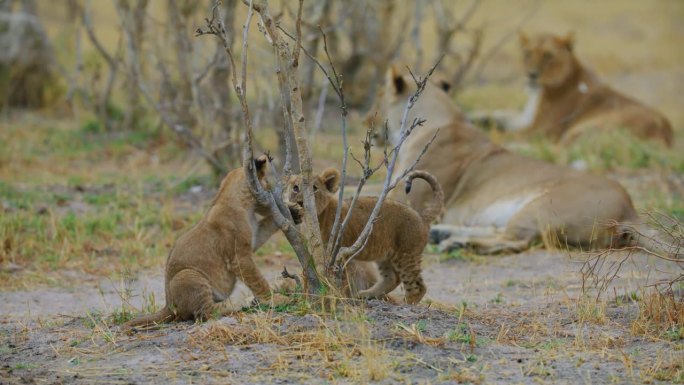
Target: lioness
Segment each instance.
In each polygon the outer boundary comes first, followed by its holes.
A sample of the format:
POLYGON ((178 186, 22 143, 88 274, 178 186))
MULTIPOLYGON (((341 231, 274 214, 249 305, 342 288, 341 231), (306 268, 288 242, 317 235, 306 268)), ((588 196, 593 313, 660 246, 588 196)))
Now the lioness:
MULTIPOLYGON (((405 292, 405 302, 411 304, 419 302, 427 291, 421 276, 421 265, 422 253, 428 241, 429 226, 440 214, 443 208, 444 195, 438 182, 432 175, 423 171, 413 171, 407 175, 406 190, 410 192, 413 178, 425 179, 432 190, 432 197, 428 206, 419 213, 406 205, 389 199, 384 202, 365 246, 353 261, 371 261, 376 262, 380 271, 380 280, 368 289, 358 291, 356 296, 362 298, 372 298, 383 297, 396 288, 402 282, 405 292)), ((337 191, 339 186, 340 174, 336 168, 327 168, 315 178, 313 186, 320 229, 324 242, 328 243, 338 203, 337 191)), ((359 237, 377 201, 377 197, 360 197, 354 207, 352 215, 341 239, 341 247, 351 246, 359 237)), ((301 177, 293 176, 290 180, 288 191, 290 201, 302 205, 303 195, 300 189, 301 177)), ((350 199, 342 201, 341 218, 345 217, 349 209, 350 199)))
MULTIPOLYGON (((399 171, 411 164, 431 137, 439 130, 438 136, 416 167, 434 174, 444 190, 446 211, 441 225, 434 226, 430 236, 441 243, 442 249, 467 246, 479 253, 518 252, 529 247, 531 242, 540 239, 545 231, 554 234, 565 244, 604 247, 622 230, 614 222, 628 222, 638 220, 629 195, 619 184, 604 177, 577 171, 512 153, 490 141, 484 133, 467 122, 459 109, 439 86, 429 83, 409 114, 407 122, 419 117, 428 120, 409 136, 400 152, 396 167, 399 171)), ((391 68, 387 72, 385 89, 379 105, 383 108, 388 120, 389 138, 398 138, 399 125, 408 97, 415 88, 414 82, 391 68)), ((428 186, 418 184, 407 197, 392 190, 390 198, 409 202, 413 208, 420 209, 433 201, 428 186)))
MULTIPOLYGON (((275 304, 283 304, 289 301, 288 297, 272 292, 269 284, 260 273, 252 259, 252 238, 256 223, 255 214, 268 215, 268 208, 258 205, 247 184, 243 167, 229 172, 224 178, 211 206, 200 222, 187 232, 180 236, 171 250, 166 264, 165 281, 166 305, 161 311, 129 321, 124 328, 178 320, 206 319, 212 316, 218 316, 233 311, 228 303, 224 302, 232 293, 238 278, 251 290, 257 300, 275 304)), ((259 180, 266 188, 265 174, 268 160, 265 155, 254 160, 259 180)))
POLYGON ((638 138, 660 141, 669 147, 673 144, 673 131, 667 118, 657 111, 630 97, 616 91, 603 82, 577 59, 573 50, 574 40, 572 34, 562 37, 549 34, 542 34, 530 37, 521 32, 519 39, 524 58, 524 66, 529 81, 530 93, 527 104, 522 115, 510 120, 503 119, 500 123, 508 130, 526 130, 531 133, 541 133, 553 140, 567 142, 574 140, 585 131, 590 130, 625 128, 638 138))

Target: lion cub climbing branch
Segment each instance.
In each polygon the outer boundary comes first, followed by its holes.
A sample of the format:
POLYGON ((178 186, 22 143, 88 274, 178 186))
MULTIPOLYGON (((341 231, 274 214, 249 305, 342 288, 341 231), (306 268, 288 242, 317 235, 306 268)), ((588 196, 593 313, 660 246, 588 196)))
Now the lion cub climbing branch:
MULTIPOLYGON (((268 209, 257 204, 248 187, 243 167, 228 173, 222 182, 219 190, 209 210, 199 223, 178 238, 170 253, 166 263, 165 284, 166 305, 161 311, 129 321, 124 328, 178 320, 205 319, 232 311, 226 300, 233 291, 238 278, 251 290, 257 300, 281 305, 289 301, 287 297, 272 293, 269 284, 260 273, 252 259, 252 238, 257 226, 255 214, 268 215, 268 209)), ((267 185, 264 179, 268 160, 265 155, 254 160, 258 178, 263 185, 267 185)))
MULTIPOLYGON (((422 253, 428 241, 429 226, 441 213, 443 207, 444 195, 438 181, 430 174, 423 171, 413 171, 407 175, 407 191, 410 191, 412 180, 418 178, 425 180, 433 190, 433 197, 430 204, 419 213, 405 204, 390 200, 386 200, 383 205, 364 248, 354 257, 354 261, 373 261, 378 265, 381 277, 372 287, 358 292, 357 296, 363 298, 382 297, 396 288, 400 282, 404 285, 406 303, 412 304, 420 301, 427 290, 421 276, 421 261, 422 253)), ((336 192, 339 188, 340 174, 337 169, 329 168, 319 174, 314 181, 314 186, 317 214, 324 242, 328 242, 333 224, 338 203, 336 192)), ((343 247, 353 244, 364 229, 378 198, 374 197, 360 197, 353 209, 351 219, 342 236, 341 242, 343 247)), ((288 196, 291 202, 301 203, 302 197, 300 185, 301 181, 300 177, 296 176, 289 179, 288 196)), ((346 216, 351 201, 345 199, 342 203, 342 216, 346 216)))

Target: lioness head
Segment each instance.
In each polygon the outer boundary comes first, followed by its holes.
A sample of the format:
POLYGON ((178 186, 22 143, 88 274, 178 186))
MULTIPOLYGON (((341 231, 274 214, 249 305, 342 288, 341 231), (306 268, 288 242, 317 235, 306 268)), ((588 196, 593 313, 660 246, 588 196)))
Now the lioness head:
POLYGON ((547 87, 556 87, 561 86, 564 82, 573 72, 576 67, 576 60, 573 53, 573 48, 574 38, 572 33, 562 37, 550 34, 542 34, 529 37, 522 31, 519 35, 519 40, 523 55, 523 60, 525 69, 530 85, 534 86, 539 85, 547 87))
MULTIPOLYGON (((333 195, 339 190, 340 172, 334 168, 327 168, 313 179, 313 187, 317 211, 317 215, 325 210, 333 200, 337 200, 337 196, 333 195)), ((303 207, 303 190, 301 184, 302 180, 300 175, 290 177, 286 193, 289 202, 303 207)))
MULTIPOLYGON (((385 75, 385 86, 378 91, 373 104, 364 117, 364 124, 369 128, 372 124, 375 128, 375 144, 382 146, 388 139, 390 146, 398 143, 398 119, 391 120, 391 116, 401 116, 409 96, 416 90, 415 81, 408 75, 407 71, 402 71, 398 66, 390 66, 385 75)), ((421 110, 421 118, 430 117, 432 121, 436 121, 435 115, 446 109, 452 114, 458 113, 452 105, 448 94, 452 86, 445 76, 434 74, 427 83, 423 95, 419 99, 414 110, 421 110)))

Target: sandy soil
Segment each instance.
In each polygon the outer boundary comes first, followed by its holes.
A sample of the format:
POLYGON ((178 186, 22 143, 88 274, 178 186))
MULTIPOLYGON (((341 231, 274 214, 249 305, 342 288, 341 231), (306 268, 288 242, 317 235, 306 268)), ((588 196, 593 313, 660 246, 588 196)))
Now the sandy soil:
MULTIPOLYGON (((370 341, 383 348, 375 365, 385 369, 379 374, 365 364, 364 353, 346 359, 332 349, 326 358, 317 353, 293 353, 294 346, 275 343, 222 343, 206 345, 205 337, 215 328, 254 328, 254 319, 244 314, 201 324, 183 323, 128 336, 100 318, 121 306, 122 286, 132 291, 131 303, 140 307, 142 293, 153 293, 162 303, 163 287, 161 271, 151 271, 125 283, 90 277, 85 284, 67 288, 52 288, 0 293, 3 318, 0 328, 0 382, 21 383, 312 383, 400 382, 415 383, 624 383, 653 381, 654 366, 681 365, 684 361, 682 343, 645 338, 631 333, 631 324, 637 313, 635 303, 614 300, 628 297, 638 285, 662 275, 660 263, 641 255, 625 266, 613 284, 604 319, 593 322, 583 319, 578 298, 581 292, 580 255, 539 250, 516 255, 482 258, 466 261, 440 261, 440 256, 427 255, 424 274, 429 287, 427 298, 418 306, 395 305, 371 300, 363 307, 364 323, 280 313, 265 314, 282 338, 302 330, 329 328, 357 328, 362 324, 369 329, 370 341), (359 369, 357 375, 339 375, 338 361, 344 358, 359 369)), ((261 268, 273 278, 285 263, 294 271, 295 263, 285 256, 260 257, 261 268)), ((232 300, 246 303, 250 295, 242 285, 232 300)))

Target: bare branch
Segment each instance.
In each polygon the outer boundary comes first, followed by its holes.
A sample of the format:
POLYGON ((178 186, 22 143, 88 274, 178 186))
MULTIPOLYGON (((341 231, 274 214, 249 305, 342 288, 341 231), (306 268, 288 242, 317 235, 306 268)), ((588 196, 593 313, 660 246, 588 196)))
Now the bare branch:
POLYGON ((90 10, 89 11, 90 2, 87 2, 86 9, 82 9, 82 21, 90 41, 106 62, 109 69, 109 73, 105 88, 99 98, 97 110, 100 120, 109 131, 113 129, 107 113, 109 102, 117 75, 118 69, 118 62, 103 46, 95 34, 92 24, 90 10))
MULTIPOLYGON (((655 228, 650 226, 646 229, 645 224, 624 223, 612 222, 606 225, 616 228, 620 228, 637 243, 634 245, 611 248, 590 254, 587 260, 583 262, 580 272, 582 276, 582 288, 584 292, 590 286, 597 289, 597 297, 606 291, 625 263, 639 252, 670 263, 680 269, 678 274, 673 272, 666 272, 675 276, 671 278, 659 280, 647 286, 670 286, 677 282, 684 281, 684 254, 682 250, 684 243, 684 228, 680 222, 666 215, 660 214, 660 218, 649 212, 647 216, 655 228), (654 232, 664 232, 671 238, 671 242, 666 242, 654 232), (610 257, 619 252, 627 252, 625 256, 619 257, 617 261, 610 261, 610 257), (647 234, 645 230, 649 230, 652 234, 647 234), (664 219, 670 223, 665 225, 664 219)), ((622 238, 623 234, 617 234, 622 238)))
POLYGON ((298 8, 296 22, 296 38, 293 56, 292 63, 292 68, 297 68, 299 64, 299 59, 301 47, 301 41, 302 37, 301 28, 301 24, 303 4, 303 0, 299 0, 298 4, 298 8))
MULTIPOLYGON (((258 181, 253 165, 253 133, 252 122, 246 98, 246 80, 248 32, 254 10, 260 13, 266 30, 274 43, 277 58, 283 63, 293 63, 288 59, 291 55, 275 28, 273 20, 270 15, 266 0, 256 5, 250 0, 247 18, 243 32, 243 40, 241 78, 239 84, 236 73, 235 63, 221 18, 217 21, 214 12, 218 12, 216 5, 212 11, 212 19, 205 19, 207 30, 197 29, 196 35, 212 34, 218 37, 222 42, 233 69, 233 84, 241 106, 246 130, 246 142, 244 146, 244 167, 247 172, 250 189, 259 203, 269 208, 276 224, 285 234, 288 240, 295 250, 304 272, 311 291, 316 291, 321 287, 314 263, 314 259, 302 240, 291 219, 290 213, 283 203, 279 193, 275 196, 264 190, 262 186, 258 181)), ((303 135, 302 130, 304 119, 301 113, 301 96, 297 106, 296 93, 296 79, 292 68, 286 67, 284 72, 291 77, 281 84, 281 88, 291 84, 290 104, 292 111, 297 112, 300 119, 293 124, 297 135, 303 135)), ((305 148, 300 148, 300 160, 307 160, 310 171, 310 157, 305 148), (302 152, 307 158, 302 159, 302 152)), ((276 178, 278 186, 276 191, 281 191, 280 178, 276 178)), ((311 191, 311 203, 313 203, 313 191, 311 191)), ((308 221, 307 211, 310 207, 304 211, 308 221)), ((316 231, 320 240, 320 230, 316 231)), ((312 236, 308 238, 311 246, 312 236)), ((318 228, 317 220, 314 224, 318 228)), ((302 142, 306 144, 305 137, 302 142)), ((315 220, 315 210, 313 211, 315 220)))
MULTIPOLYGON (((400 149, 407 138, 416 127, 422 124, 425 120, 417 118, 412 121, 411 125, 407 127, 407 119, 409 113, 424 90, 428 80, 442 59, 441 57, 429 71, 425 78, 416 79, 416 90, 408 99, 402 117, 400 125, 400 140, 391 154, 391 159, 387 164, 387 172, 382 191, 365 226, 358 239, 350 246, 340 248, 339 253, 336 257, 337 260, 344 261, 345 265, 352 259, 351 256, 356 255, 366 242, 372 231, 374 222, 379 214, 381 208, 387 195, 405 175, 410 171, 404 170, 398 179, 393 180, 394 169, 400 149)), ((431 141, 427 143, 418 159, 414 163, 412 167, 414 167, 437 135, 435 134, 431 141)), ((351 216, 352 208, 347 212, 347 217, 351 216)), ((343 233, 344 229, 343 227, 340 232, 343 233)))
POLYGON ((479 80, 487 64, 494 56, 508 41, 514 37, 516 32, 520 30, 537 12, 541 8, 542 0, 537 0, 531 7, 530 9, 509 32, 505 34, 485 53, 475 69, 472 79, 479 80))
POLYGON ((287 268, 284 266, 283 270, 280 275, 284 278, 289 279, 293 279, 297 288, 302 288, 301 280, 300 279, 296 274, 292 274, 288 272, 287 268))

